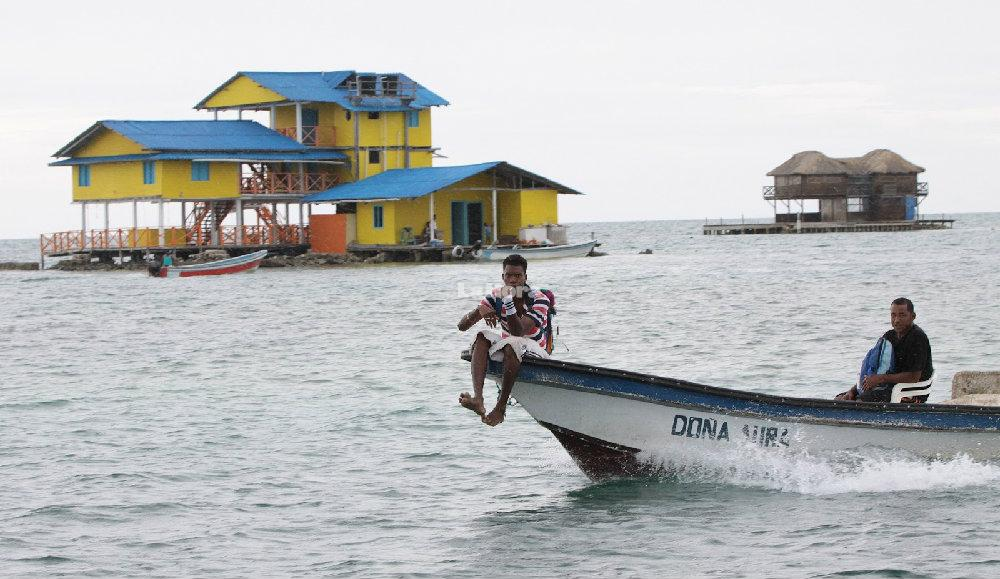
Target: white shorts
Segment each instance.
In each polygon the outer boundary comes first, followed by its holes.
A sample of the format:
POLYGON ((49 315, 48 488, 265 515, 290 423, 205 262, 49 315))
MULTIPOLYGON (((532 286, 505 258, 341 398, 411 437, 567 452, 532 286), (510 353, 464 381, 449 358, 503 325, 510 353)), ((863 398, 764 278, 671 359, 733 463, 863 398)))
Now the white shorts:
POLYGON ((519 361, 526 355, 542 358, 548 358, 549 354, 545 350, 540 347, 536 341, 530 338, 515 336, 502 337, 499 333, 488 330, 481 330, 478 334, 490 341, 491 345, 489 352, 489 358, 495 361, 502 362, 504 357, 502 350, 507 345, 511 346, 519 361))

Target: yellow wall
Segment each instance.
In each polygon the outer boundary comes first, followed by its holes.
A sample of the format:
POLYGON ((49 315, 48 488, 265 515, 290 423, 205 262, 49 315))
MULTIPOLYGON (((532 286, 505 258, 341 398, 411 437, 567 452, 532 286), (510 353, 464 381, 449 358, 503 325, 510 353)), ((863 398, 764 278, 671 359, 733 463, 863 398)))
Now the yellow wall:
POLYGON ((319 114, 319 121, 322 126, 327 127, 332 126, 335 137, 335 142, 333 146, 353 146, 354 139, 353 118, 353 112, 350 120, 346 118, 346 110, 338 105, 330 103, 323 103, 318 106, 319 114))
MULTIPOLYGON (((374 230, 373 223, 372 203, 358 203, 358 216, 357 220, 358 242, 364 244, 395 244, 399 242, 402 228, 409 226, 416 237, 421 235, 429 218, 429 195, 418 199, 384 202, 384 227, 380 230, 374 230)), ((556 190, 535 190, 498 191, 498 218, 500 222, 499 235, 518 235, 520 228, 558 222, 556 190)), ((489 187, 492 183, 492 176, 478 175, 435 193, 434 200, 437 227, 441 232, 445 244, 452 244, 451 202, 456 201, 481 202, 484 224, 493 227, 491 191, 469 191, 468 188, 489 187)))
MULTIPOLYGON (((358 242, 364 244, 397 244, 403 227, 410 227, 416 237, 421 235, 429 218, 429 195, 418 199, 381 202, 384 207, 384 227, 380 230, 374 230, 372 207, 375 203, 357 203, 358 215, 357 220, 358 242)), ((517 236, 521 227, 558 222, 557 203, 557 194, 555 190, 498 191, 498 218, 500 222, 499 235, 517 236)), ((437 228, 442 231, 444 244, 452 244, 451 202, 456 201, 481 202, 484 224, 493 227, 492 193, 488 190, 469 191, 470 188, 483 188, 492 186, 492 177, 488 175, 477 175, 435 193, 434 200, 437 228)))
POLYGON ((163 180, 162 164, 157 161, 155 169, 156 176, 154 184, 143 184, 143 165, 141 161, 123 163, 105 163, 90 165, 90 186, 80 187, 78 178, 80 166, 72 166, 72 197, 74 201, 120 199, 140 197, 155 197, 161 195, 163 180))
POLYGON ((247 77, 240 75, 225 86, 205 103, 205 108, 228 107, 246 105, 263 104, 284 101, 285 97, 258 84, 247 77))
MULTIPOLYGON (((405 153, 402 149, 384 150, 379 163, 368 163, 368 150, 384 147, 402 147, 404 142, 403 132, 406 116, 400 112, 381 113, 379 119, 369 119, 367 112, 357 113, 352 111, 348 120, 346 110, 338 105, 330 103, 317 103, 304 106, 318 111, 319 127, 317 133, 318 145, 325 147, 355 147, 355 119, 359 124, 359 144, 362 162, 358 167, 358 174, 361 179, 375 175, 385 170, 406 167, 405 153)), ((431 140, 431 110, 422 110, 417 112, 420 118, 419 127, 409 128, 410 167, 423 167, 432 166, 431 140), (416 147, 425 150, 411 150, 416 147)), ((276 108, 275 123, 276 129, 293 129, 296 125, 295 106, 280 106, 276 108)), ((353 169, 341 169, 342 182, 354 181, 353 169)), ((353 150, 344 151, 351 159, 353 168, 353 150)))
MULTIPOLYGON (((319 135, 319 146, 354 147, 354 126, 356 117, 359 123, 359 147, 403 146, 406 115, 401 112, 382 112, 379 119, 369 119, 367 112, 356 113, 352 111, 348 120, 346 110, 340 106, 332 103, 312 103, 302 107, 318 110, 319 127, 333 127, 333 131, 320 128, 319 135)), ((431 147, 431 110, 422 110, 418 112, 420 126, 409 128, 409 147, 431 147)), ((276 129, 294 128, 296 124, 295 106, 278 106, 276 110, 276 129)))
POLYGON ((238 163, 210 163, 209 181, 191 181, 191 161, 155 161, 155 183, 143 184, 143 162, 137 161, 123 163, 105 163, 91 165, 90 186, 82 187, 78 185, 79 166, 74 166, 72 171, 73 201, 120 199, 161 196, 170 199, 188 199, 234 197, 239 196, 238 163))
MULTIPOLYGON (((424 231, 425 225, 429 219, 429 196, 425 196, 420 198, 401 200, 394 202, 396 232, 395 230, 396 239, 395 243, 399 243, 403 227, 410 227, 414 237, 418 237, 422 235, 424 231)), ((441 230, 441 223, 436 226, 441 230)))
POLYGON ((500 228, 498 232, 499 236, 512 236, 517 237, 521 226, 521 196, 519 192, 513 191, 505 191, 503 192, 498 192, 498 218, 500 222, 500 228))
POLYGON ((519 193, 520 197, 520 221, 523 227, 531 225, 553 224, 558 223, 557 200, 557 194, 555 190, 532 189, 534 190, 523 190, 519 193))
POLYGON ((191 181, 191 161, 164 161, 157 164, 163 166, 163 197, 173 199, 194 199, 234 197, 239 197, 239 164, 234 162, 209 162, 209 181, 191 181))
POLYGON ((386 201, 388 202, 358 203, 356 220, 357 232, 357 241, 361 244, 397 244, 400 232, 396 231, 395 208, 396 201, 386 201), (383 206, 383 227, 376 229, 374 225, 374 208, 377 204, 383 206))
POLYGON ((83 157, 110 156, 145 153, 142 146, 118 133, 102 127, 92 136, 86 142, 83 146, 72 152, 72 157, 83 157))
MULTIPOLYGON (((127 242, 131 247, 151 247, 159 245, 159 232, 158 228, 140 228, 136 230, 132 229, 128 229, 127 242)), ((183 228, 169 227, 164 229, 164 240, 166 246, 186 246, 186 232, 183 228)))

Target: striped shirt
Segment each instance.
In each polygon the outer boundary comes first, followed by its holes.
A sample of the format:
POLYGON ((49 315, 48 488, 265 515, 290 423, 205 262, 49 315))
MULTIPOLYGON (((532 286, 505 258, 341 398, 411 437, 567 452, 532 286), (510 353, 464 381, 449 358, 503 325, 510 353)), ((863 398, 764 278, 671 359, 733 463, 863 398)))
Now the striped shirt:
MULTIPOLYGON (((551 305, 547 296, 541 291, 529 289, 524 301, 525 310, 523 315, 529 317, 533 322, 535 327, 533 333, 524 337, 534 339, 543 350, 547 348, 548 334, 549 312, 551 305)), ((509 329, 507 320, 500 315, 501 305, 500 288, 494 288, 491 294, 484 297, 480 303, 492 307, 500 318, 502 332, 500 336, 504 338, 511 335, 509 329)))

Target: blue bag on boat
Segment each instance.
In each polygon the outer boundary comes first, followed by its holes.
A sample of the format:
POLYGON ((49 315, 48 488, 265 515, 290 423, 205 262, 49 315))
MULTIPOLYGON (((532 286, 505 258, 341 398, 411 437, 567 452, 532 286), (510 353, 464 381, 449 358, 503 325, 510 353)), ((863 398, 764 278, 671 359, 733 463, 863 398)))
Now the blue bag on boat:
POLYGON ((893 373, 894 369, 894 354, 892 344, 884 339, 884 337, 880 337, 873 348, 869 351, 862 362, 857 385, 858 392, 865 391, 863 384, 866 377, 875 374, 884 374, 893 373))

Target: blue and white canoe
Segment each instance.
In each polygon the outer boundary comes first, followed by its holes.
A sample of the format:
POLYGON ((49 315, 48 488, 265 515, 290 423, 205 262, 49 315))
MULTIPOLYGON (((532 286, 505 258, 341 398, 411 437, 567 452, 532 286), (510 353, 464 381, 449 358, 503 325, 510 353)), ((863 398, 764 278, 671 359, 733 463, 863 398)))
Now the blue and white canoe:
POLYGON ((541 246, 486 247, 481 250, 482 254, 477 258, 482 261, 503 261, 508 255, 519 254, 529 261, 540 259, 549 259, 571 257, 580 257, 587 256, 597 244, 596 239, 584 242, 572 244, 541 246))
MULTIPOLYGON (((646 476, 664 471, 663 456, 695 457, 712 455, 723 456, 736 449, 762 453, 793 453, 812 454, 867 447, 906 451, 920 457, 946 458, 964 454, 976 460, 1000 459, 1000 407, 907 403, 871 403, 777 396, 703 385, 680 380, 556 360, 525 357, 511 395, 540 424, 551 431, 584 472, 595 480, 611 477, 646 476)), ((920 388, 929 389, 929 384, 906 385, 910 392, 895 393, 895 397, 919 394, 920 388)), ((491 361, 488 373, 498 381, 502 365, 491 361)))

